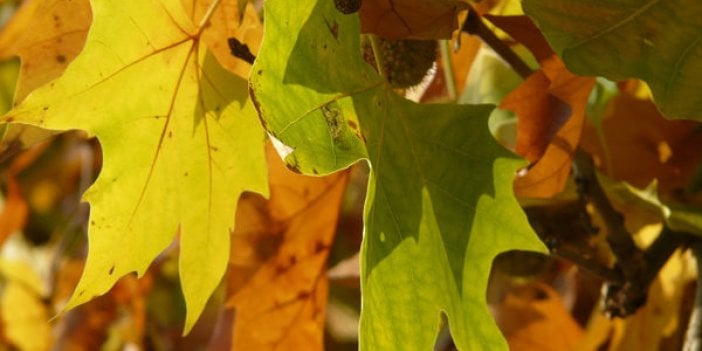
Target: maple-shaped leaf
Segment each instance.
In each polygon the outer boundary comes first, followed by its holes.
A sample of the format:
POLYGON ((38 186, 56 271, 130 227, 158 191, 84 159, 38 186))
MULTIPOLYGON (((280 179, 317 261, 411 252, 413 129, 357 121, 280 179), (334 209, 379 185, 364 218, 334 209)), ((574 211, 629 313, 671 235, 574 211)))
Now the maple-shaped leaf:
POLYGON ((568 71, 562 62, 553 52, 539 31, 526 16, 489 16, 492 22, 528 48, 539 62, 541 69, 528 77, 525 81, 502 100, 501 107, 515 112, 518 116, 518 122, 516 152, 524 157, 532 163, 527 172, 516 179, 514 185, 516 193, 521 196, 532 197, 550 197, 562 191, 570 173, 571 163, 581 135, 589 95, 595 83, 594 78, 577 76, 568 71))
MULTIPOLYGON (((0 32, 0 58, 6 59, 18 55, 21 59, 21 67, 14 94, 14 104, 19 103, 34 89, 60 76, 68 64, 76 57, 83 47, 92 18, 89 0, 64 1, 60 0, 41 0, 24 3, 0 32)), ((28 147, 53 136, 55 132, 29 125, 10 125, 5 132, 0 147, 0 157, 6 157, 23 148, 28 147)))
POLYGON ((419 105, 399 97, 361 57, 358 18, 340 14, 329 0, 304 0, 297 3, 293 12, 285 1, 272 0, 265 3, 265 34, 250 80, 252 96, 268 130, 287 146, 286 162, 290 168, 310 173, 328 173, 343 168, 360 159, 368 159, 372 170, 365 212, 365 229, 361 260, 363 301, 361 323, 361 350, 427 350, 433 348, 442 311, 446 312, 454 339, 460 349, 506 349, 506 344, 490 315, 485 300, 485 290, 492 260, 501 251, 512 249, 543 249, 527 222, 512 193, 511 183, 515 172, 523 163, 496 143, 487 129, 487 118, 493 106, 419 105))
POLYGON ((646 81, 651 88, 655 101, 666 117, 702 119, 702 97, 699 93, 702 88, 702 82, 698 78, 702 73, 702 24, 699 20, 702 15, 702 2, 695 0, 644 0, 638 1, 617 0, 523 0, 524 12, 533 18, 572 72, 583 75, 600 75, 613 80, 636 77, 646 81))
POLYGON ((246 82, 222 69, 199 38, 208 19, 202 18, 197 26, 186 13, 179 0, 148 0, 136 2, 106 1, 92 1, 94 19, 84 48, 60 78, 36 90, 2 119, 7 122, 20 122, 57 130, 82 129, 99 139, 103 152, 103 167, 97 180, 83 197, 91 204, 89 231, 89 250, 85 271, 66 308, 71 308, 107 291, 119 277, 134 271, 141 276, 154 258, 180 233, 180 276, 187 307, 186 331, 191 328, 224 273, 229 253, 229 232, 234 227, 233 216, 239 194, 246 190, 267 193, 266 172, 262 146, 263 134, 247 96, 246 82))
POLYGON ((340 172, 324 177, 311 177, 293 173, 286 168, 272 147, 268 148, 270 201, 254 194, 242 197, 237 213, 237 225, 233 235, 228 282, 228 304, 236 309, 231 336, 232 350, 324 350, 324 335, 325 315, 329 285, 327 278, 326 264, 333 239, 349 172, 340 172))
POLYGON ((361 23, 361 31, 365 33, 373 33, 389 39, 449 39, 458 26, 458 13, 466 8, 466 4, 459 0, 381 0, 367 1, 355 0, 361 2, 359 15, 361 23))

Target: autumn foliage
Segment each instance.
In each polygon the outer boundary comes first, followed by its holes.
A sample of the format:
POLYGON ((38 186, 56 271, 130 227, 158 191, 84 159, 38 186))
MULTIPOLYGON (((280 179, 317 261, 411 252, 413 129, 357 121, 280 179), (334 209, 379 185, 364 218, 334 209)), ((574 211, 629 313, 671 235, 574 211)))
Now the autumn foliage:
POLYGON ((0 2, 0 105, 4 134, 0 147, 0 350, 194 350, 676 350, 700 344, 702 294, 695 284, 702 259, 701 85, 700 1, 462 0, 142 0, 17 0, 0 2), (396 78, 409 76, 399 69, 420 69, 411 87, 397 87, 396 78))

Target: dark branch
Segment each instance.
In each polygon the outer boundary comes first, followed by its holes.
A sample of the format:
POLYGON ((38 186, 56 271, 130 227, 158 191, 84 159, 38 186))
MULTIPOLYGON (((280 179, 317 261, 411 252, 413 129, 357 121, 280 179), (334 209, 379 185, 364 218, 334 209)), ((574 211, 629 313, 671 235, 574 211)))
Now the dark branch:
POLYGON ((532 69, 500 39, 484 24, 479 14, 471 7, 469 10, 468 15, 462 26, 461 30, 469 34, 478 36, 512 67, 516 73, 520 75, 524 80, 533 73, 532 69))
POLYGON ((615 210, 598 181, 594 165, 590 156, 582 150, 577 150, 574 158, 573 171, 579 194, 588 202, 592 204, 602 218, 607 230, 607 235, 606 239, 616 259, 614 270, 621 273, 621 279, 613 280, 606 282, 604 298, 605 311, 612 317, 624 317, 632 314, 646 303, 649 287, 665 263, 677 249, 689 243, 691 235, 674 231, 666 226, 656 240, 644 251, 637 247, 624 225, 624 218, 615 210))

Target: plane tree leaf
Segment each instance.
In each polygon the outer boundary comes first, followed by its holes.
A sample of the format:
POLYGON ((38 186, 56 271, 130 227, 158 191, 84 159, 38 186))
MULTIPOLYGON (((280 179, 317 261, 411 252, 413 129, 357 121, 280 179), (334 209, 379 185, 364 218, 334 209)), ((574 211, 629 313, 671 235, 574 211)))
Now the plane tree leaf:
POLYGON ((702 119, 702 97, 699 93, 702 88, 702 82, 698 78, 702 73, 702 22, 698 21, 702 14, 702 2, 695 0, 672 0, 668 1, 654 0, 637 1, 621 0, 608 1, 598 0, 524 0, 523 5, 525 13, 532 17, 571 71, 577 74, 603 76, 613 80, 635 77, 646 81, 650 87, 657 105, 665 116, 672 118, 702 119))
POLYGON ((362 1, 360 11, 361 31, 365 33, 374 33, 389 39, 449 39, 458 26, 458 12, 466 8, 465 3, 455 0, 376 0, 374 1, 362 1))
POLYGON ((30 124, 54 130, 83 129, 100 140, 103 153, 103 167, 97 180, 83 196, 91 205, 89 232, 89 250, 85 271, 66 308, 71 308, 107 291, 119 277, 134 271, 142 276, 152 260, 175 238, 176 233, 180 234, 180 275, 187 308, 186 331, 190 329, 225 272, 229 251, 229 232, 235 226, 232 219, 239 194, 244 190, 267 193, 266 174, 262 145, 263 135, 248 98, 246 81, 226 72, 208 51, 200 39, 201 30, 186 13, 179 0, 151 0, 127 3, 107 0, 92 2, 94 20, 84 48, 60 78, 34 91, 18 106, 3 117, 3 121, 30 124))
POLYGON ((324 177, 313 177, 296 174, 287 170, 274 150, 268 147, 270 200, 266 200, 257 195, 244 196, 240 202, 237 214, 237 225, 233 235, 228 284, 228 304, 236 309, 231 337, 232 350, 325 350, 323 341, 328 285, 326 263, 332 243, 349 172, 340 172, 324 177))
POLYGON ((360 56, 359 23, 355 16, 341 15, 330 1, 303 0, 297 3, 296 11, 290 11, 287 2, 272 0, 265 3, 265 36, 250 79, 252 97, 269 132, 282 142, 287 166, 297 171, 324 174, 346 167, 360 159, 368 159, 372 172, 366 204, 364 240, 362 250, 362 287, 361 348, 371 350, 427 350, 433 347, 442 311, 446 312, 458 349, 506 349, 506 344, 487 309, 485 291, 491 263, 496 253, 511 249, 543 249, 513 196, 511 185, 515 171, 524 163, 498 145, 488 131, 486 120, 493 106, 419 105, 396 95, 360 56))
POLYGON ((491 21, 528 47, 542 67, 502 100, 501 107, 515 112, 518 116, 517 142, 516 151, 532 163, 531 167, 517 178, 514 185, 516 193, 521 196, 532 197, 550 197, 562 191, 569 176, 572 159, 580 139, 583 127, 588 98, 595 83, 594 78, 577 76, 570 72, 553 52, 535 26, 526 18, 519 16, 496 17, 492 16, 491 21))
MULTIPOLYGON (((209 24, 202 34, 202 39, 207 44, 213 55, 223 67, 243 78, 247 79, 250 69, 250 64, 233 56, 227 42, 227 38, 236 38, 248 46, 255 55, 260 45, 263 29, 257 13, 252 3, 246 2, 242 8, 240 5, 241 1, 222 1, 213 13, 209 24)), ((204 16, 213 0, 182 0, 183 5, 193 21, 197 21, 204 16)))
MULTIPOLYGON (((76 57, 83 47, 92 18, 89 0, 62 1, 58 0, 43 0, 24 3, 0 33, 0 57, 5 59, 15 56, 21 57, 21 66, 14 95, 14 102, 19 103, 34 89, 60 76, 71 61, 76 57)), ((7 128, 0 144, 0 154, 7 155, 51 137, 55 132, 28 125, 12 125, 7 128)))

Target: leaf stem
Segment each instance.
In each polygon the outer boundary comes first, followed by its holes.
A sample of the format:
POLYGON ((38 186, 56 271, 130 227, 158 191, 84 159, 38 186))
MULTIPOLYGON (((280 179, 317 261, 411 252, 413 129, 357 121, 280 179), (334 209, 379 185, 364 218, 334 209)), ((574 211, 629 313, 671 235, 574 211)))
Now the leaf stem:
POLYGON ((221 2, 221 0, 214 0, 209 6, 206 12, 203 16, 198 25, 198 30, 197 34, 199 35, 204 29, 207 24, 211 18, 214 12, 221 2))
POLYGON ((439 43, 440 51, 442 59, 443 70, 444 74, 444 78, 448 92, 448 96, 451 101, 455 101, 457 97, 457 93, 456 84, 454 78, 453 66, 451 56, 448 40, 440 40, 439 43))
POLYGON ((371 34, 367 36, 370 41, 374 56, 376 65, 378 72, 385 82, 388 82, 388 76, 386 71, 382 64, 382 51, 381 51, 377 36, 371 34))
POLYGON ((534 72, 526 63, 488 28, 483 22, 477 11, 469 5, 468 15, 462 26, 461 30, 469 34, 478 36, 484 42, 489 46, 503 59, 512 67, 512 69, 524 79, 525 79, 534 72))

